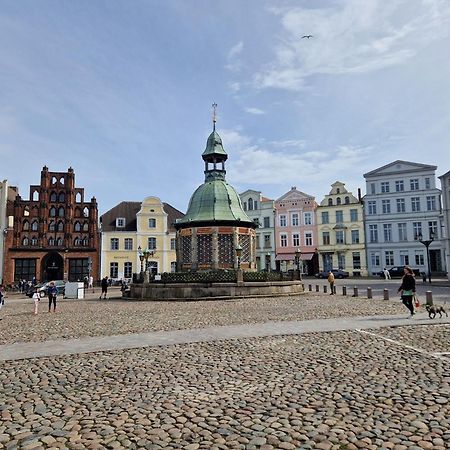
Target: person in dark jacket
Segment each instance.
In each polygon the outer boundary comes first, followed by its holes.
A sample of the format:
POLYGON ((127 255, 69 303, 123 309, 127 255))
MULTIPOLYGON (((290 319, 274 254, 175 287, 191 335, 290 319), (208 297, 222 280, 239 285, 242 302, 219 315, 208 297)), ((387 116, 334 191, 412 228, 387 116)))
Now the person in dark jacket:
POLYGON ((102 288, 101 294, 99 298, 101 299, 103 294, 105 300, 107 298, 107 294, 108 282, 108 276, 105 276, 101 281, 101 290, 102 288))
POLYGON ((402 282, 398 290, 401 294, 402 303, 407 307, 410 312, 410 316, 408 317, 413 317, 414 313, 413 297, 416 291, 416 285, 414 273, 412 269, 408 266, 404 266, 404 275, 402 278, 402 282))
POLYGON ((54 282, 50 282, 48 289, 48 298, 49 302, 48 307, 48 312, 51 312, 51 307, 53 303, 53 312, 56 312, 57 289, 54 282))

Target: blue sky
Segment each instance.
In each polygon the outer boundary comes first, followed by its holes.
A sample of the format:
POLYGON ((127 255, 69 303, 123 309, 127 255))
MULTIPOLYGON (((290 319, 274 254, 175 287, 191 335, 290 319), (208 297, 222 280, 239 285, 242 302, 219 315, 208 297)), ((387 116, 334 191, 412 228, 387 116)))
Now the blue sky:
POLYGON ((239 191, 258 188, 266 197, 278 198, 293 186, 321 200, 335 180, 343 181, 349 190, 365 189, 363 173, 399 159, 438 165, 437 176, 450 170, 448 153, 450 148, 450 2, 446 0, 316 0, 312 1, 218 0, 0 0, 0 177, 19 187, 22 197, 28 198, 29 184, 39 184, 41 168, 46 164, 53 171, 75 170, 77 187, 84 187, 86 196, 96 196, 101 214, 123 200, 139 201, 152 194, 185 212, 192 192, 204 180, 201 156, 211 129, 211 103, 218 103, 218 129, 229 157, 227 164, 227 180, 239 191), (313 39, 301 39, 304 34, 313 34, 313 39))

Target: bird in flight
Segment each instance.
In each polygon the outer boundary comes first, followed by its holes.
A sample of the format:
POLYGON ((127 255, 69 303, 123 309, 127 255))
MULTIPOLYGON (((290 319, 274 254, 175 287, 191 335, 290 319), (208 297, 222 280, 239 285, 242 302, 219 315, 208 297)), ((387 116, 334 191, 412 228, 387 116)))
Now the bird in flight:
POLYGON ((313 37, 313 35, 304 35, 301 37, 302 39, 305 38, 309 39, 313 37))

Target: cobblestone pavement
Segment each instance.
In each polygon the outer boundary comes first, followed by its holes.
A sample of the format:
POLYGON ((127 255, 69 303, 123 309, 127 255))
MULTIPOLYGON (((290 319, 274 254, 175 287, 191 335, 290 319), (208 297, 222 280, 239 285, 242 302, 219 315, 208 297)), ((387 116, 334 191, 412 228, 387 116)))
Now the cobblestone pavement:
POLYGON ((333 296, 308 293, 300 296, 272 298, 255 298, 221 301, 185 302, 160 302, 116 300, 58 300, 57 314, 48 313, 46 298, 41 301, 40 312, 36 317, 32 314, 34 305, 31 300, 7 301, 5 308, 1 310, 0 342, 4 344, 16 342, 35 342, 54 339, 123 334, 196 328, 235 324, 258 323, 270 321, 320 319, 356 316, 383 315, 403 313, 407 311, 399 301, 384 301, 379 299, 355 298, 347 296, 333 296))
POLYGON ((403 345, 427 343, 439 350, 441 341, 450 342, 450 326, 409 327, 392 330, 377 330, 370 334, 353 331, 309 334, 300 336, 248 339, 50 358, 6 362, 0 372, 0 381, 3 388, 0 394, 0 444, 9 449, 65 448, 220 449, 395 449, 450 449, 450 359, 434 356, 422 348, 421 352, 403 345))

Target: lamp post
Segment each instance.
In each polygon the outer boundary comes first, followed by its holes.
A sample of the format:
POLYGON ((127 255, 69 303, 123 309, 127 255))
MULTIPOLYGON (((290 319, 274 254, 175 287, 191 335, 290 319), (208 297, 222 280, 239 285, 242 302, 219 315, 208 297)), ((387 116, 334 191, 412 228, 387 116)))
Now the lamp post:
POLYGON ((143 267, 144 255, 143 255, 141 247, 139 245, 138 250, 138 254, 140 262, 140 277, 142 278, 143 271, 143 267))
POLYGON ((302 253, 300 248, 297 248, 295 251, 295 260, 297 268, 297 275, 298 273, 297 279, 299 280, 303 279, 301 278, 300 263, 302 253))
POLYGON ((148 259, 154 255, 154 251, 147 248, 146 249, 142 251, 143 257, 145 261, 145 271, 147 274, 148 270, 148 259))
POLYGON ((239 270, 240 268, 242 252, 242 247, 238 244, 235 249, 237 260, 237 269, 239 270))
POLYGON ((428 277, 429 282, 431 285, 431 270, 430 257, 429 248, 430 244, 434 241, 434 232, 431 230, 429 234, 429 240, 423 240, 423 236, 421 232, 419 233, 417 237, 420 243, 422 243, 426 248, 427 257, 428 277))
POLYGON ((266 257, 266 271, 269 272, 270 272, 271 253, 269 252, 267 252, 266 257))

